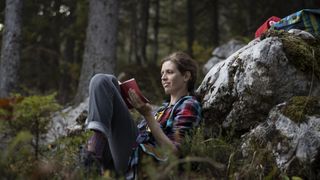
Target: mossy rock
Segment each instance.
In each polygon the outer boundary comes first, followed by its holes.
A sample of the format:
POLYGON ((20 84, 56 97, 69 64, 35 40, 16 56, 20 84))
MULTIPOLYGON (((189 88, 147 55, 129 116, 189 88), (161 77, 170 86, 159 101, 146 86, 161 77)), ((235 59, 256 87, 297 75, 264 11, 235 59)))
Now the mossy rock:
POLYGON ((281 112, 286 116, 295 122, 300 123, 305 121, 307 115, 320 115, 320 97, 299 96, 298 96, 294 96, 288 101, 287 105, 282 108, 281 112))
POLYGON ((288 59, 296 68, 309 75, 315 75, 319 80, 320 78, 320 40, 319 36, 314 39, 303 39, 298 36, 292 34, 282 30, 279 31, 275 30, 270 30, 262 36, 261 39, 263 39, 267 37, 279 37, 281 40, 283 44, 284 52, 285 52, 288 59))

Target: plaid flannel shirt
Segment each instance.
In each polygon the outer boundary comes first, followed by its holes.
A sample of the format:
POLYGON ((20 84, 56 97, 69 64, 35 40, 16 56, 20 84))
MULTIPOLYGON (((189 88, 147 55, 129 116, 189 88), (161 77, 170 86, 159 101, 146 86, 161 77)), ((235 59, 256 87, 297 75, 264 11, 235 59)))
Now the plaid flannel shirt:
MULTIPOLYGON (((155 118, 159 123, 160 126, 163 131, 178 149, 182 142, 186 134, 190 132, 192 128, 196 127, 200 123, 201 117, 201 106, 194 96, 184 96, 173 106, 169 106, 169 103, 164 103, 158 110, 155 114, 155 118)), ((152 134, 147 125, 146 119, 138 124, 139 133, 136 140, 136 144, 133 148, 133 152, 130 158, 129 163, 129 167, 126 176, 127 179, 135 179, 137 171, 137 166, 139 162, 139 155, 141 151, 153 157, 159 161, 166 161, 167 157, 164 155, 158 152, 158 146, 152 134)))

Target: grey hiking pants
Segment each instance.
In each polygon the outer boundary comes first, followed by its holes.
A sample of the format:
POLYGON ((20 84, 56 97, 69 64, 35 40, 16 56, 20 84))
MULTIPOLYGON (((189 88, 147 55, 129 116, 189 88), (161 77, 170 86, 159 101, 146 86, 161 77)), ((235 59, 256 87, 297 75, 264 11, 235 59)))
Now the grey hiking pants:
POLYGON ((87 123, 87 129, 89 129, 101 132, 105 137, 107 141, 106 152, 107 158, 112 158, 113 163, 115 169, 117 173, 123 173, 127 170, 129 158, 132 152, 132 148, 137 136, 137 128, 121 95, 117 79, 114 76, 106 74, 98 74, 91 78, 89 89, 89 113, 87 123))

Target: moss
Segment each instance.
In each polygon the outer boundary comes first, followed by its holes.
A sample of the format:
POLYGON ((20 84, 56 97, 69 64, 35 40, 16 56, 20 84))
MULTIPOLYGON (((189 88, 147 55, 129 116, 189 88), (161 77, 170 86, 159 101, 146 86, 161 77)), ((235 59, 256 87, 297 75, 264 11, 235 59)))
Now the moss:
POLYGON ((310 75, 314 74, 317 78, 320 78, 320 40, 319 36, 314 39, 310 39, 306 40, 302 39, 299 37, 285 31, 282 31, 270 30, 261 37, 261 39, 263 39, 267 37, 273 37, 275 36, 280 38, 283 44, 284 51, 289 61, 290 62, 298 69, 310 75))
POLYGON ((314 72, 314 75, 320 78, 320 45, 319 47, 320 42, 316 45, 312 45, 293 36, 289 36, 288 38, 284 38, 282 39, 285 51, 289 60, 292 62, 295 67, 304 72, 310 73, 314 72))
POLYGON ((284 115, 288 117, 292 120, 298 123, 304 122, 306 119, 306 115, 311 115, 320 114, 319 106, 320 98, 318 97, 297 96, 296 96, 295 96, 291 98, 286 106, 281 110, 284 115))

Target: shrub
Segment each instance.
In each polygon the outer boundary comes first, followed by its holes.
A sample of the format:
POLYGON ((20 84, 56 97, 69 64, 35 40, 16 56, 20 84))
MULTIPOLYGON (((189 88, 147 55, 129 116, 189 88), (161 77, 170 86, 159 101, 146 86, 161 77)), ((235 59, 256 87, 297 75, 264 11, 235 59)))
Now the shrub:
POLYGON ((60 107, 58 103, 56 102, 55 98, 56 94, 55 93, 45 96, 34 96, 24 97, 23 100, 13 105, 12 116, 11 120, 8 123, 11 133, 11 134, 15 134, 21 131, 29 131, 33 137, 32 146, 34 150, 36 159, 38 158, 40 144, 41 136, 47 133, 48 129, 51 119, 51 113, 58 110, 60 107))

